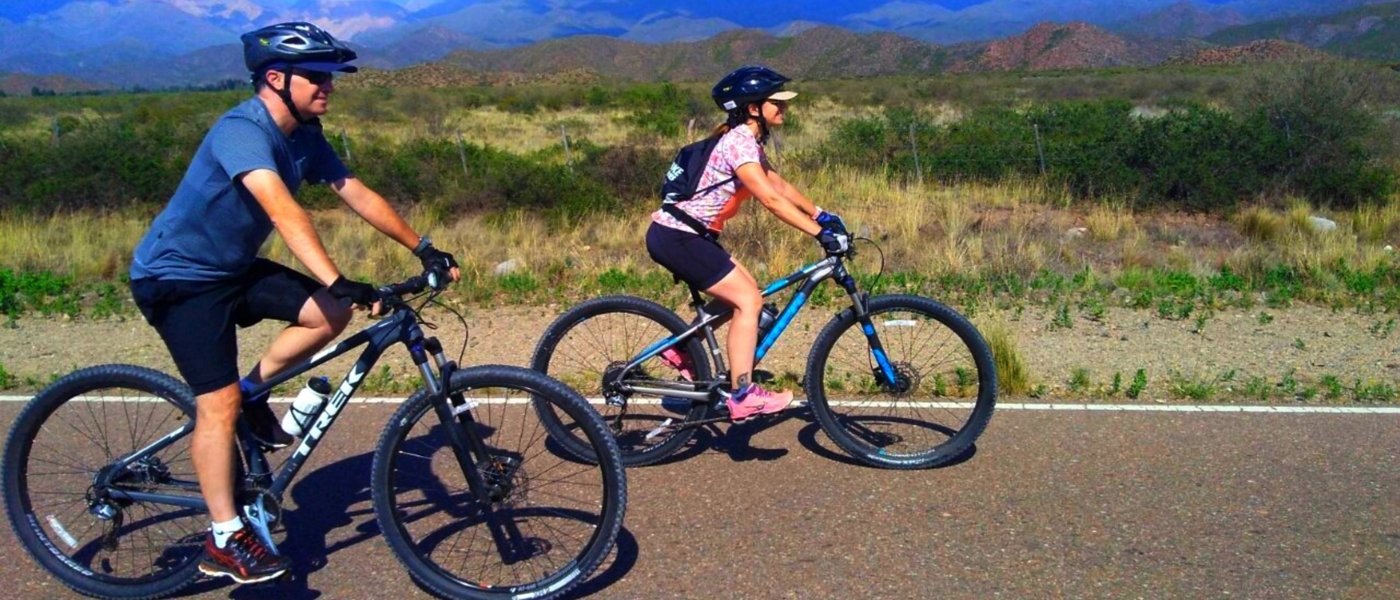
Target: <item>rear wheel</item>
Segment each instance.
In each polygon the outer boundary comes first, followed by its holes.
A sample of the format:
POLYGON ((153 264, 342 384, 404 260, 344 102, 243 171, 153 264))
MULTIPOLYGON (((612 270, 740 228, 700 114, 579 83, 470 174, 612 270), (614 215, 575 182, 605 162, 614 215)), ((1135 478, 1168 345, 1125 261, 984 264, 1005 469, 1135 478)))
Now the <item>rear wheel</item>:
POLYGON ((193 424, 194 401, 188 386, 163 373, 131 365, 105 365, 80 370, 62 378, 40 392, 25 408, 12 427, 4 453, 4 496, 7 514, 20 542, 37 561, 64 584, 85 595, 106 598, 156 598, 172 594, 193 581, 208 521, 204 510, 130 500, 114 496, 124 491, 199 495, 185 434, 193 424), (118 469, 113 463, 174 434, 165 445, 118 469))
MULTIPOLYGON (((577 390, 600 412, 618 440, 626 466, 650 465, 675 453, 694 435, 694 428, 657 430, 668 420, 677 424, 706 417, 708 404, 682 398, 641 396, 619 392, 613 385, 622 379, 635 383, 659 380, 705 381, 711 378, 711 367, 701 343, 693 338, 681 344, 675 353, 663 353, 644 362, 625 374, 621 371, 629 361, 659 341, 685 331, 689 327, 680 317, 655 302, 628 296, 611 296, 585 301, 562 314, 546 330, 535 351, 531 366, 577 390)), ((576 435, 548 414, 541 417, 552 433, 573 450, 585 452, 576 435)))
POLYGON ((805 381, 807 395, 821 426, 833 442, 854 457, 870 465, 902 469, 935 467, 956 459, 971 446, 985 428, 993 412, 996 394, 996 375, 992 354, 977 329, 957 312, 929 298, 902 296, 877 296, 868 301, 871 327, 896 375, 893 383, 886 380, 866 333, 852 311, 843 312, 831 321, 818 336, 809 358, 805 381))
POLYGON ((444 597, 477 599, 554 598, 582 582, 608 554, 620 529, 626 504, 625 476, 617 445, 597 414, 574 391, 532 370, 494 365, 466 369, 453 373, 447 389, 471 407, 444 423, 427 392, 420 391, 404 403, 387 424, 374 457, 372 473, 374 503, 379 525, 390 547, 416 580, 444 597), (567 424, 598 460, 586 463, 556 445, 534 406, 544 402, 558 421, 567 424), (475 442, 469 456, 487 484, 484 500, 468 482, 450 439, 449 426, 475 442))

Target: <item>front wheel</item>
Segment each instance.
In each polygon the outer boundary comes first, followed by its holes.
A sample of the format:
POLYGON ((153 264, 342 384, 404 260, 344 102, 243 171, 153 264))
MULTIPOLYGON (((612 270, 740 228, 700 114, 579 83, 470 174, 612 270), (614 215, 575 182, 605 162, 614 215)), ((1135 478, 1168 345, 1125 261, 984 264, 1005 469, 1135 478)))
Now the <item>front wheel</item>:
POLYGON ((582 582, 607 555, 621 527, 626 504, 626 482, 618 446, 599 417, 579 395, 557 381, 527 369, 494 365, 468 368, 453 373, 446 386, 457 408, 438 407, 424 390, 409 398, 389 420, 375 453, 372 470, 372 490, 378 522, 388 544, 416 581, 449 598, 492 599, 555 598, 582 582), (543 402, 551 406, 550 414, 571 428, 598 460, 583 463, 553 440, 534 407, 543 402), (470 484, 458 456, 465 456, 481 475, 484 487, 470 484), (456 428, 467 447, 458 452, 448 428, 456 428))
POLYGON ((984 339, 972 324, 953 309, 925 297, 896 295, 875 297, 868 300, 869 324, 864 327, 851 309, 840 314, 821 331, 809 357, 805 381, 808 398, 821 426, 833 442, 852 456, 869 465, 900 469, 928 468, 945 464, 963 455, 984 430, 995 408, 996 376, 993 357, 984 339), (877 353, 871 341, 877 339, 882 350, 877 353))
POLYGON ((103 598, 157 598, 171 594, 194 581, 208 519, 204 510, 130 499, 127 493, 159 493, 199 497, 187 441, 179 439, 191 430, 194 416, 194 400, 188 387, 166 374, 134 365, 105 365, 80 370, 57 380, 32 399, 14 422, 3 455, 3 494, 9 521, 26 551, 65 585, 82 594, 103 598), (143 449, 134 460, 122 460, 143 449))

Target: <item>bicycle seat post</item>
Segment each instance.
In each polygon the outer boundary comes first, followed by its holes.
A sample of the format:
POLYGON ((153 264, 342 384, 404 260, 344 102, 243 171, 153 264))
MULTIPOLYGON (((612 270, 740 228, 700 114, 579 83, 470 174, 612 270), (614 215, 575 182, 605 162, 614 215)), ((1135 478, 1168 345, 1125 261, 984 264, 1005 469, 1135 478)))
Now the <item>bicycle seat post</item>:
POLYGON ((698 290, 691 284, 687 283, 686 285, 691 297, 691 303, 692 307, 699 311, 703 309, 705 303, 698 290))

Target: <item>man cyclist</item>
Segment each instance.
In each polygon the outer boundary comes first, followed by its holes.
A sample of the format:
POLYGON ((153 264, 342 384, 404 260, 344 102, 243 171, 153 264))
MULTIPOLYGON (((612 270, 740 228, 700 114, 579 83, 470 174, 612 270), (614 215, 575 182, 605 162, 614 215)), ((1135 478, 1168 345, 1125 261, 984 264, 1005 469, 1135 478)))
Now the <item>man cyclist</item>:
POLYGON ((210 576, 227 576, 242 584, 276 578, 289 568, 288 559, 271 553, 240 519, 233 497, 236 423, 241 411, 253 435, 267 448, 281 448, 291 442, 267 404, 267 397, 245 398, 247 390, 319 350, 343 331, 353 314, 344 303, 378 313, 381 307, 374 286, 345 278, 328 255, 307 214, 293 198, 302 183, 328 183, 344 203, 379 231, 413 251, 425 267, 447 273, 455 282, 461 276, 453 257, 419 236, 387 202, 348 171, 322 134, 318 118, 327 112, 335 72, 354 72, 356 53, 314 24, 295 22, 268 26, 242 35, 245 63, 252 75, 254 95, 220 117, 202 141, 174 195, 137 246, 130 270, 131 292, 147 321, 158 330, 181 374, 196 394, 197 412, 191 450, 192 460, 212 521, 199 570, 210 576), (258 362, 240 381, 235 330, 267 318, 289 323, 258 362), (258 256, 260 247, 274 229, 312 277, 258 256))
MULTIPOLYGON (((725 400, 732 420, 741 421, 758 414, 779 413, 794 399, 791 391, 769 391, 751 380, 763 296, 754 277, 716 241, 726 221, 737 213, 742 202, 752 197, 787 225, 813 236, 828 253, 839 254, 849 250, 850 239, 840 218, 818 207, 777 173, 769 162, 764 148, 772 129, 783 125, 789 102, 798 94, 782 88, 790 79, 764 66, 743 66, 724 76, 712 89, 712 99, 728 116, 710 136, 717 140, 698 179, 695 196, 675 202, 668 201, 654 214, 645 238, 650 257, 688 284, 724 301, 734 308, 726 342, 731 368, 732 394, 725 400)), ((660 357, 684 372, 689 358, 669 349, 660 357)))

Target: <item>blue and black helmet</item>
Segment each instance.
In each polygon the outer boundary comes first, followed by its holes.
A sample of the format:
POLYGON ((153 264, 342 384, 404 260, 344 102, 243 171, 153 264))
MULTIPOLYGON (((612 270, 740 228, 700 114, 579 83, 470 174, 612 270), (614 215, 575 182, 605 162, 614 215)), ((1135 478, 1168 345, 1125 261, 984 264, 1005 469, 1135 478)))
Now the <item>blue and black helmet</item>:
POLYGON ((357 58, 356 52, 316 25, 304 22, 287 22, 267 26, 244 34, 240 37, 243 43, 245 66, 255 74, 266 68, 282 65, 295 65, 299 68, 314 71, 354 73, 358 68, 347 63, 357 58))
POLYGON ((712 98, 721 109, 731 113, 743 110, 747 105, 768 99, 779 100, 790 100, 796 93, 782 90, 784 84, 792 80, 769 68, 755 65, 746 65, 735 70, 722 78, 712 89, 712 98))

